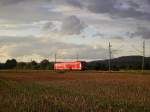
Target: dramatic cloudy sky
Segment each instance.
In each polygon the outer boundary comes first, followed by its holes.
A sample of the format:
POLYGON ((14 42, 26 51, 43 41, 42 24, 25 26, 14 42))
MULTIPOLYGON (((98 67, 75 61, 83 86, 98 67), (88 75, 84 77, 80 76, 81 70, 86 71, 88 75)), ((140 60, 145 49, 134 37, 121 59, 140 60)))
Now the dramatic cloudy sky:
POLYGON ((57 58, 60 60, 74 60, 79 53, 79 59, 85 60, 104 59, 108 59, 108 43, 111 42, 112 48, 113 57, 116 57, 130 55, 141 55, 142 47, 142 41, 145 40, 146 42, 146 56, 150 56, 150 0, 0 0, 0 61, 4 61, 9 58, 15 58, 20 61, 40 60, 46 58, 50 60, 54 60, 54 54, 57 53, 57 58))

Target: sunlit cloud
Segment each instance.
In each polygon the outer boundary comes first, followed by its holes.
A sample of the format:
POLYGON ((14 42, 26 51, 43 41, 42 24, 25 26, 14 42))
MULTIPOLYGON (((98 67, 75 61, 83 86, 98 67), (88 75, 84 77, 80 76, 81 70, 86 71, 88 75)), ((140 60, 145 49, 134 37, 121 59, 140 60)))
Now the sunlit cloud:
POLYGON ((35 58, 35 60, 47 59, 54 60, 54 55, 57 51, 60 60, 73 59, 75 58, 77 53, 79 53, 80 57, 85 60, 98 59, 105 59, 109 57, 107 55, 108 51, 108 44, 110 41, 113 47, 114 51, 113 57, 138 54, 134 48, 132 47, 133 45, 141 49, 142 45, 139 44, 144 40, 146 40, 146 56, 150 56, 149 48, 150 38, 149 36, 150 32, 150 5, 149 0, 107 0, 53 0, 1 0, 0 3, 0 52, 1 60, 4 60, 8 58, 15 58, 20 61, 22 60, 26 61, 35 58))

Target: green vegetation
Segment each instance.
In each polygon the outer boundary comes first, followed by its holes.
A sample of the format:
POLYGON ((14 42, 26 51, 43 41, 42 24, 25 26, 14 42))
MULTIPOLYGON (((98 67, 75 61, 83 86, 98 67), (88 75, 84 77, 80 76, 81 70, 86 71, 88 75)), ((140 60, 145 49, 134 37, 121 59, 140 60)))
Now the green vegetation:
MULTIPOLYGON (((0 70, 3 69, 9 69, 26 70, 53 70, 54 68, 54 62, 49 62, 48 60, 44 60, 39 63, 35 62, 37 61, 27 62, 29 63, 25 62, 18 62, 14 59, 10 60, 7 60, 6 63, 0 63, 0 70)), ((140 56, 124 56, 126 57, 122 57, 116 58, 111 60, 111 70, 116 71, 127 70, 125 71, 132 70, 141 70, 142 68, 142 58, 144 57, 140 56)), ((88 70, 95 70, 108 71, 108 60, 96 60, 98 61, 87 62, 86 66, 84 67, 88 70)), ((145 57, 144 71, 145 70, 150 70, 150 57, 145 57)))
POLYGON ((59 75, 50 74, 50 72, 41 74, 42 72, 38 73, 36 72, 16 73, 18 74, 12 73, 0 73, 0 112, 150 112, 150 83, 148 82, 150 78, 148 75, 144 76, 140 75, 134 76, 136 75, 118 75, 112 74, 107 75, 106 73, 102 75, 86 73, 87 75, 86 77, 85 74, 81 75, 80 73, 68 73, 74 75, 67 75, 57 74, 59 75))
POLYGON ((26 70, 53 70, 54 63, 52 62, 47 61, 49 60, 44 60, 39 63, 35 62, 37 61, 27 62, 18 62, 14 59, 10 60, 7 60, 5 64, 0 63, 0 69, 11 69, 26 70))
MULTIPOLYGON (((115 58, 111 60, 111 69, 114 71, 127 70, 125 71, 132 70, 141 70, 142 68, 142 58, 144 57, 140 56, 125 56, 123 57, 115 58)), ((99 61, 95 61, 88 63, 88 69, 97 70, 106 70, 104 71, 108 70, 108 60, 97 60, 99 61)), ((145 61, 144 68, 146 70, 150 70, 150 57, 145 57, 145 61)))

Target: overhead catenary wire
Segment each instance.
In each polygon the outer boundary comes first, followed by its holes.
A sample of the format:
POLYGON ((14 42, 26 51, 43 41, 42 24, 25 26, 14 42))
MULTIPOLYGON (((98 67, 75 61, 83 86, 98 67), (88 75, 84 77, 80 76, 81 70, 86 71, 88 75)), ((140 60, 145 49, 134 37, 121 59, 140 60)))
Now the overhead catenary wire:
POLYGON ((57 54, 55 52, 54 57, 54 63, 57 63, 57 54))
POLYGON ((79 54, 77 52, 76 57, 76 61, 79 61, 79 54))
POLYGON ((57 53, 55 53, 54 56, 54 70, 57 70, 55 69, 55 65, 57 62, 57 53))
POLYGON ((145 41, 143 41, 143 50, 142 63, 142 72, 144 72, 145 60, 145 41))
MULTIPOLYGON (((136 47, 132 45, 132 48, 134 48, 134 50, 142 56, 142 61, 141 59, 142 64, 141 62, 141 68, 142 72, 144 72, 145 62, 145 41, 144 39, 142 46, 142 50, 137 49, 136 47)), ((133 50, 133 52, 134 52, 134 51, 133 50)))
POLYGON ((109 68, 109 72, 111 72, 111 63, 112 53, 111 48, 112 46, 109 41, 109 58, 108 62, 109 68))

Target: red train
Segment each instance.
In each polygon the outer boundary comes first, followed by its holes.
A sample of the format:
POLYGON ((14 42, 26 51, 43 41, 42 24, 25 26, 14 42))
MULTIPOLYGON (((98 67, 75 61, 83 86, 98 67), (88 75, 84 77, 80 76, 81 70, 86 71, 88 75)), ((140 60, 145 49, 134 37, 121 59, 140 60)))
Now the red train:
POLYGON ((77 61, 75 62, 59 62, 54 64, 54 69, 57 70, 85 70, 86 68, 86 62, 84 61, 77 61))

